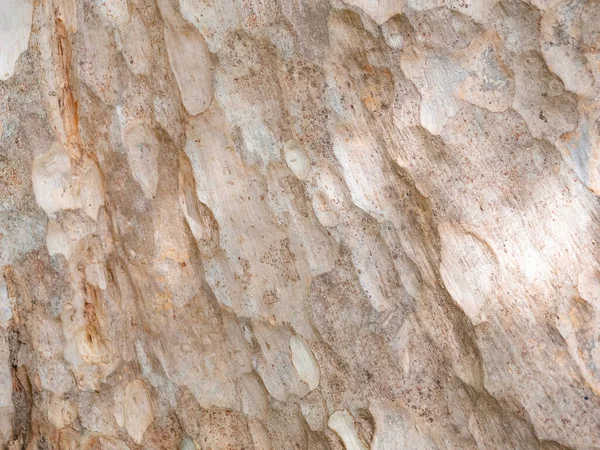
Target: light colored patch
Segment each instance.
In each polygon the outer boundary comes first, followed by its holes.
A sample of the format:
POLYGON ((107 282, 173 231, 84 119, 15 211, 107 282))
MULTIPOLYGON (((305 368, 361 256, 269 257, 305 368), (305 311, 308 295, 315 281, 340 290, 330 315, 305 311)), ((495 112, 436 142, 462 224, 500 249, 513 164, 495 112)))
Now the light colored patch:
POLYGON ((213 93, 213 83, 210 56, 207 46, 200 32, 190 25, 166 22, 164 34, 170 65, 180 91, 182 101, 187 113, 193 116, 204 112, 211 104, 213 93))
POLYGON ((107 284, 105 274, 105 269, 103 264, 97 263, 88 263, 85 268, 84 271, 86 282, 92 285, 97 287, 102 290, 106 290, 107 284))
POLYGON ((49 255, 63 254, 67 260, 71 254, 72 249, 71 246, 71 241, 58 222, 54 220, 48 222, 46 237, 46 245, 49 255))
POLYGON ((240 14, 239 9, 242 4, 234 0, 222 0, 215 2, 207 2, 204 0, 179 0, 180 11, 183 17, 190 23, 195 25, 205 38, 211 52, 217 52, 220 48, 229 33, 239 28, 240 24, 240 14))
POLYGON ((442 248, 441 253, 440 274, 449 293, 469 318, 475 326, 485 319, 483 312, 486 302, 495 290, 496 265, 494 256, 481 240, 453 225, 447 224, 442 224, 438 227, 442 248))
POLYGON ((77 0, 56 0, 55 4, 57 4, 58 8, 58 15, 64 24, 66 29, 71 33, 75 33, 77 30, 77 5, 78 7, 77 0))
POLYGON ((360 440, 353 417, 345 410, 343 411, 337 411, 330 416, 328 423, 329 428, 335 432, 340 438, 344 444, 346 450, 367 450, 366 445, 360 440))
POLYGON ((31 344, 37 353, 48 359, 59 358, 62 352, 62 347, 64 343, 63 335, 61 325, 58 321, 53 320, 44 315, 40 314, 35 316, 32 322, 36 323, 36 327, 32 327, 31 334, 31 344))
POLYGON ((540 39, 541 49, 549 69, 562 80, 567 90, 578 95, 593 95, 594 80, 586 64, 586 59, 579 50, 581 38, 581 30, 580 25, 582 10, 587 2, 579 1, 561 2, 555 9, 550 9, 543 14, 540 24, 540 39))
POLYGON ((288 167, 297 178, 303 181, 307 179, 310 169, 310 159, 304 149, 298 141, 292 139, 287 141, 283 149, 286 162, 288 167))
POLYGON ((33 16, 33 0, 2 0, 0 3, 0 81, 8 80, 13 74, 16 63, 21 54, 27 50, 29 41, 33 16))
POLYGON ((118 41, 123 56, 130 70, 135 74, 148 74, 150 67, 150 61, 152 49, 152 45, 146 27, 141 19, 136 14, 123 28, 118 41))
POLYGON ((6 328, 13 317, 13 306, 10 296, 9 298, 8 288, 4 276, 0 275, 0 328, 6 328))
POLYGON ((180 446, 180 450, 198 450, 201 448, 190 438, 191 437, 185 436, 181 442, 180 446))
POLYGON ((420 121, 422 126, 434 135, 439 135, 449 119, 455 116, 459 112, 458 89, 467 75, 466 71, 448 56, 427 51, 412 49, 403 53, 401 63, 404 75, 415 84, 422 98, 420 109, 420 121))
POLYGON ((140 380, 136 380, 127 385, 123 399, 123 405, 124 425, 128 433, 137 444, 141 444, 145 432, 154 419, 154 413, 151 399, 146 386, 144 382, 140 380))
POLYGON ((470 75, 464 80, 460 87, 460 98, 475 105, 489 110, 493 112, 503 112, 512 105, 515 89, 515 84, 510 71, 500 57, 501 49, 501 38, 495 31, 488 31, 475 38, 467 49, 464 67, 468 70, 470 75))
POLYGON ((543 60, 537 52, 528 52, 515 58, 512 65, 515 77, 515 94, 513 107, 524 119, 531 134, 535 137, 543 137, 554 143, 563 133, 573 131, 577 125, 577 100, 574 95, 565 91, 559 77, 549 72, 543 60))
POLYGON ((407 6, 411 9, 417 11, 421 11, 436 8, 443 5, 444 0, 407 0, 407 6))
POLYGON ((142 122, 135 122, 123 128, 122 135, 123 141, 127 149, 127 159, 132 172, 147 199, 152 199, 156 193, 159 179, 158 174, 158 164, 159 142, 154 132, 151 127, 142 122))
POLYGON ((39 380, 41 389, 59 394, 64 394, 75 388, 75 381, 70 371, 64 363, 56 360, 50 360, 39 367, 39 380))
POLYGON ((267 390, 271 396, 280 401, 286 401, 291 393, 299 397, 304 397, 309 391, 308 387, 301 379, 294 367, 290 353, 290 332, 284 328, 273 328, 262 323, 256 323, 253 327, 254 334, 261 350, 261 357, 255 361, 255 370, 260 376, 267 390))
POLYGON ((69 157, 60 146, 55 144, 50 151, 50 152, 36 158, 33 165, 32 178, 34 191, 37 203, 50 215, 63 209, 77 209, 79 205, 75 195, 75 190, 71 183, 73 176, 69 157))
POLYGON ((305 341, 300 337, 295 335, 290 337, 290 348, 292 356, 292 362, 297 372, 300 379, 306 383, 311 391, 317 388, 319 384, 320 374, 319 366, 312 352, 305 341))
POLYGON ((341 180, 326 167, 320 167, 316 179, 316 186, 312 193, 312 198, 311 203, 317 219, 324 227, 333 227, 337 226, 349 207, 348 203, 345 198, 341 180))
POLYGON ((112 25, 118 27, 125 25, 130 21, 130 15, 127 0, 94 0, 94 1, 103 17, 112 25))
POLYGON ((99 209, 104 203, 104 197, 101 174, 95 162, 88 158, 84 159, 76 172, 72 168, 70 158, 59 144, 54 144, 50 151, 35 158, 32 171, 32 180, 35 197, 37 202, 48 215, 64 210, 83 209, 87 215, 96 221, 99 209))

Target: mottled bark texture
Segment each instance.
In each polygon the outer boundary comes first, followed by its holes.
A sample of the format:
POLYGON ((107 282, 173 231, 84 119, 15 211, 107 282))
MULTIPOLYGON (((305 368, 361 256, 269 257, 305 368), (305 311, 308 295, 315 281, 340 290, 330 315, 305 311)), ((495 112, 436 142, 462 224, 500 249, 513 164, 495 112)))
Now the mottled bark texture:
POLYGON ((0 0, 0 447, 15 450, 199 450, 400 450, 451 449, 600 450, 600 93, 600 0, 0 0))

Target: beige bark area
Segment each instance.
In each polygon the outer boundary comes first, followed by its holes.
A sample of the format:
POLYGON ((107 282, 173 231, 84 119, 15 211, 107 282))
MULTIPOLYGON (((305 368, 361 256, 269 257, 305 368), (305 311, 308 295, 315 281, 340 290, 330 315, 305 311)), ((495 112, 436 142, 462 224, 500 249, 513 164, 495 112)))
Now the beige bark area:
POLYGON ((0 448, 39 450, 219 450, 394 450, 398 449, 513 450, 600 450, 600 47, 600 0, 1 0, 0 17, 0 448))

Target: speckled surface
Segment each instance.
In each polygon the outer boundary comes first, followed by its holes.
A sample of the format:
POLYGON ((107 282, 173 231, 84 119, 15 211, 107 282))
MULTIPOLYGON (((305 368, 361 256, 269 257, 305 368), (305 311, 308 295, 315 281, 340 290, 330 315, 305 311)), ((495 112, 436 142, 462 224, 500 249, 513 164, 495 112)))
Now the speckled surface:
POLYGON ((600 0, 2 0, 0 8, 0 445, 6 449, 359 450, 441 449, 600 450, 600 206, 600 0))

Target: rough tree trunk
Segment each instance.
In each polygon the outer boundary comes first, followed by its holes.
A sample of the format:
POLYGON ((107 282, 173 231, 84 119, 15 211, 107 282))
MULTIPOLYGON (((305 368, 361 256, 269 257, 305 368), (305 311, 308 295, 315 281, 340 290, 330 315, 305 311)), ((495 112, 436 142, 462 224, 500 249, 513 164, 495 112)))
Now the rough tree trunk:
POLYGON ((50 0, 0 0, 0 443, 3 448, 36 450, 215 449, 275 450, 510 449, 529 450, 600 450, 600 0, 50 0))

